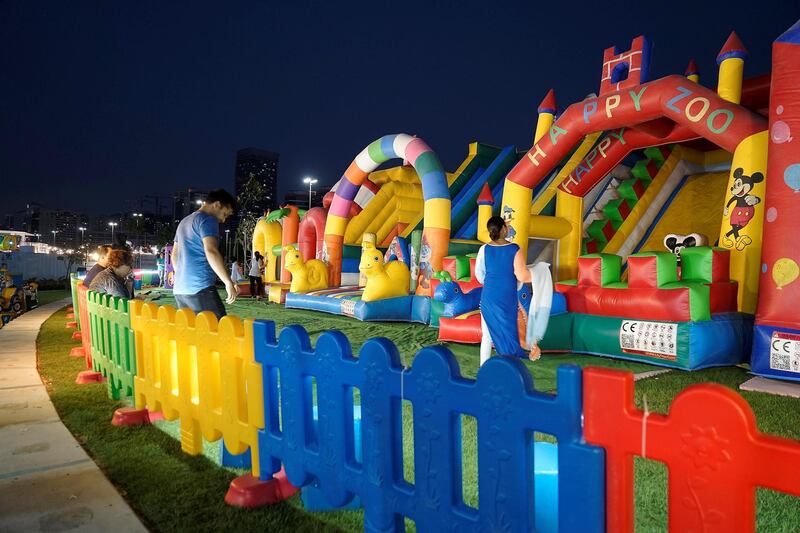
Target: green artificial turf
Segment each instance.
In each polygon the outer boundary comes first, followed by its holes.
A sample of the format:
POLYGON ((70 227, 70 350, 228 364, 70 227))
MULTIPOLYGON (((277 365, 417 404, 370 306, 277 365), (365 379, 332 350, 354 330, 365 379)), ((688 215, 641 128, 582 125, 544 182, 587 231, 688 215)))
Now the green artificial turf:
POLYGON ((72 293, 68 290, 49 290, 45 291, 38 291, 38 304, 41 306, 61 299, 70 297, 72 293))
MULTIPOLYGON (((193 529, 199 531, 292 531, 321 530, 362 531, 363 524, 361 512, 306 513, 298 496, 274 507, 255 510, 238 510, 224 505, 223 496, 236 472, 219 467, 219 444, 207 445, 203 456, 193 458, 180 452, 177 423, 159 422, 156 426, 137 428, 115 428, 108 423, 114 409, 121 404, 107 398, 104 385, 74 385, 74 377, 82 368, 80 361, 66 357, 70 347, 77 344, 69 338, 72 331, 63 329, 64 311, 58 312, 45 323, 38 339, 40 370, 62 419, 147 524, 157 531, 193 529)), ((308 330, 313 342, 321 332, 338 328, 350 338, 355 353, 367 339, 381 335, 397 343, 404 363, 409 365, 420 347, 436 343, 437 330, 418 324, 363 323, 349 318, 308 311, 295 310, 242 298, 229 307, 229 312, 238 316, 274 320, 278 329, 290 324, 300 324, 308 330)), ((636 383, 636 399, 640 406, 645 394, 651 412, 666 412, 673 397, 689 385, 710 380, 734 388, 750 377, 744 368, 727 368, 690 372, 673 371, 636 383)), ((666 531, 666 468, 660 463, 636 459, 636 531, 666 531)), ((757 393, 742 393, 754 409, 761 431, 800 439, 800 401, 757 393)), ((581 355, 546 355, 537 363, 525 362, 539 391, 556 391, 555 370, 562 363, 611 367, 640 372, 656 369, 649 365, 581 355)), ((758 494, 758 531, 800 531, 800 500, 761 489, 758 494)), ((474 506, 477 502, 477 438, 474 418, 464 417, 463 434, 464 502, 474 506)), ((464 376, 475 377, 478 367, 478 347, 449 343, 464 376)), ((403 412, 405 478, 413 482, 413 437, 410 405, 407 401, 403 412)), ((166 292, 157 303, 175 304, 166 292)), ((537 433, 537 438, 551 439, 537 433)))

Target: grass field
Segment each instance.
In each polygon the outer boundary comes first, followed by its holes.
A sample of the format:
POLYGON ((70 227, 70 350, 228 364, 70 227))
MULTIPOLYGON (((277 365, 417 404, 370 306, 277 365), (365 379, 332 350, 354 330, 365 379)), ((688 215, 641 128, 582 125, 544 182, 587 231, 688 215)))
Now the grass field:
POLYGON ((48 290, 46 291, 39 291, 38 293, 39 305, 45 305, 52 302, 65 298, 70 297, 70 290, 48 290))
MULTIPOLYGON (((156 530, 237 531, 362 531, 363 525, 360 512, 306 513, 298 497, 271 508, 245 511, 227 507, 222 499, 229 482, 238 473, 218 466, 219 445, 208 445, 206 456, 192 457, 181 453, 175 423, 160 423, 154 427, 116 428, 108 424, 112 413, 119 404, 107 398, 104 385, 77 386, 73 379, 81 367, 81 362, 66 356, 70 347, 76 344, 64 328, 64 311, 60 311, 44 324, 38 342, 40 371, 58 411, 65 423, 149 527, 156 530)), ((338 329, 348 335, 355 351, 368 339, 377 336, 387 337, 398 345, 405 364, 410 364, 419 347, 435 343, 436 330, 420 325, 363 323, 347 318, 307 311, 287 310, 280 306, 242 299, 229 307, 229 312, 240 316, 274 320, 278 329, 289 324, 300 324, 308 329, 313 341, 323 330, 338 329)), ((636 397, 639 404, 645 394, 651 411, 666 412, 671 399, 688 385, 709 380, 735 389, 750 376, 744 368, 723 368, 689 373, 674 371, 637 382, 636 397)), ((636 460, 637 531, 664 531, 666 527, 666 470, 659 462, 636 460)), ((762 431, 800 440, 800 401, 754 393, 743 393, 753 408, 762 431)), ((758 531, 800 532, 800 499, 759 489, 758 531)), ((526 362, 538 390, 555 391, 555 369, 562 363, 613 367, 639 372, 655 369, 649 365, 572 354, 568 355, 547 355, 535 363, 526 362)), ((474 461, 475 425, 466 424, 463 429, 464 439, 474 444, 465 447, 465 486, 473 486, 464 496, 468 502, 477 500, 477 476, 474 461)), ((459 362, 463 375, 474 378, 478 367, 477 346, 449 345, 459 362)), ((172 300, 165 295, 158 303, 171 304, 172 300)))

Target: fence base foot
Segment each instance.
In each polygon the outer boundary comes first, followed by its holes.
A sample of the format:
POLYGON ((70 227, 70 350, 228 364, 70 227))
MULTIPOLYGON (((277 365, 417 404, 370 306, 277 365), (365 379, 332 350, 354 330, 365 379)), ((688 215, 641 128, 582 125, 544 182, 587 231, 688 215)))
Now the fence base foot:
POLYGON ((66 308, 66 312, 70 313, 74 313, 74 309, 72 305, 68 305, 66 308))
POLYGON ((72 339, 75 340, 82 340, 82 333, 79 331, 74 331, 72 335, 72 339))
POLYGON ((76 321, 69 321, 67 322, 66 323, 66 328, 69 329, 77 329, 78 325, 76 321))
POLYGON ((158 411, 149 411, 148 409, 147 414, 148 412, 148 418, 151 423, 157 421, 161 421, 165 420, 165 419, 162 412, 158 411))
POLYGON ((285 472, 282 468, 281 471, 275 474, 271 480, 263 481, 249 474, 235 478, 231 483, 224 501, 229 505, 237 507, 252 508, 275 504, 285 500, 297 493, 299 489, 290 484, 286 478, 285 472))
POLYGON ((106 380, 102 375, 102 373, 89 370, 79 372, 74 383, 79 384, 100 383, 106 380))
POLYGON ((84 358, 85 356, 85 352, 83 347, 81 346, 76 346, 71 349, 69 355, 71 357, 80 358, 84 358))
POLYGON ((67 312, 66 317, 64 317, 68 320, 74 320, 75 318, 74 312, 67 312))
POLYGON ((133 426, 150 424, 154 420, 162 419, 164 417, 159 413, 152 413, 145 409, 137 409, 130 407, 125 407, 115 410, 111 423, 113 426, 133 426))

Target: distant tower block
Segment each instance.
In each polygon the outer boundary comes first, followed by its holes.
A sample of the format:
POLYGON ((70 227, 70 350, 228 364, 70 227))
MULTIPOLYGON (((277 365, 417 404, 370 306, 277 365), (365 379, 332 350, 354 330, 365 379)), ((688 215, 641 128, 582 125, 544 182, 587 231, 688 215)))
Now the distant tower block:
POLYGON ((633 87, 649 81, 649 67, 652 50, 652 42, 643 35, 635 38, 632 42, 629 50, 621 51, 615 46, 608 48, 604 51, 604 56, 600 91, 600 95, 629 87, 633 87))

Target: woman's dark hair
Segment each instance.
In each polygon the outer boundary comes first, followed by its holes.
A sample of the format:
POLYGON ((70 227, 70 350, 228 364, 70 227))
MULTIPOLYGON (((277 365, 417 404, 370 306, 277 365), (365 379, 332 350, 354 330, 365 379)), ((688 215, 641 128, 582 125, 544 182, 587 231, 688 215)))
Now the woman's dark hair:
POLYGON ((496 240, 500 238, 501 231, 506 225, 505 221, 502 217, 498 216, 493 216, 488 220, 487 224, 487 228, 491 239, 496 240))
POLYGON ((108 255, 107 262, 107 266, 113 268, 117 268, 124 265, 132 266, 133 262, 133 254, 129 250, 123 249, 112 249, 108 255))
POLYGON ((256 258, 257 259, 259 260, 263 258, 259 251, 255 251, 254 254, 256 258))

